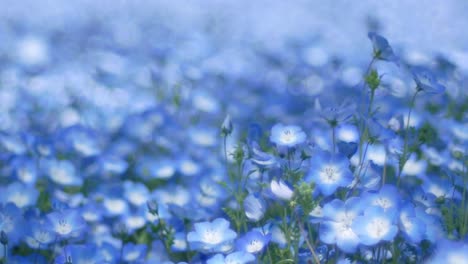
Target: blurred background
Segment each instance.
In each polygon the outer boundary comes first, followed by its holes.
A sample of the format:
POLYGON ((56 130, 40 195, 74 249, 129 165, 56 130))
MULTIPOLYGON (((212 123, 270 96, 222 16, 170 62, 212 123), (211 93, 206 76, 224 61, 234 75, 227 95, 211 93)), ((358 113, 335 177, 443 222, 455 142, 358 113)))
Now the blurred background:
MULTIPOLYGON (((458 81, 463 81, 468 70, 468 36, 465 31, 468 24, 468 2, 463 0, 373 1, 266 1, 225 1, 217 0, 195 1, 153 1, 91 0, 69 1, 54 0, 36 1, 0 0, 0 119, 5 129, 15 129, 48 123, 49 130, 82 122, 91 127, 106 126, 110 131, 120 126, 127 115, 147 109, 170 99, 207 114, 204 119, 213 113, 218 122, 227 110, 241 118, 257 113, 259 118, 284 118, 283 113, 303 112, 319 97, 329 103, 331 97, 349 96, 353 94, 371 57, 372 47, 367 35, 367 31, 377 31, 388 39, 397 54, 410 64, 431 65, 442 61, 457 66, 458 81), (335 95, 322 91, 339 91, 335 95), (30 113, 39 115, 30 120, 30 113), (237 93, 225 93, 234 89, 237 93), (276 105, 286 106, 283 110, 276 105)), ((383 70, 390 75, 387 93, 397 97, 406 97, 410 92, 407 83, 410 79, 392 66, 383 70)), ((461 86, 445 83, 452 99, 466 93, 461 86)), ((331 98, 338 103, 340 98, 331 98)))

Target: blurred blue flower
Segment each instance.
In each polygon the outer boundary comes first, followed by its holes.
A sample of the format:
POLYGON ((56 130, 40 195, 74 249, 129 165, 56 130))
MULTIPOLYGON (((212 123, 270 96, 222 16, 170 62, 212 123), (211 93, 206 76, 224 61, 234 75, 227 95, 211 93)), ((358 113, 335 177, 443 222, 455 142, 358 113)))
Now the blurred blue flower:
POLYGON ((245 198, 244 203, 244 208, 246 216, 250 221, 252 221, 256 222, 262 219, 264 215, 267 208, 264 200, 261 198, 253 194, 250 194, 245 198))
POLYGON ((425 67, 419 66, 415 67, 412 67, 410 70, 414 80, 416 83, 416 89, 431 94, 437 94, 442 93, 446 90, 445 86, 439 83, 434 74, 431 70, 425 67))
POLYGON ((360 241, 358 236, 353 229, 353 224, 355 220, 362 212, 359 198, 352 197, 344 202, 340 200, 336 199, 324 205, 323 210, 323 218, 324 220, 320 225, 319 233, 321 241, 328 244, 336 244, 338 248, 347 253, 353 253, 355 252, 360 241))
POLYGON ((233 263, 240 264, 244 264, 253 263, 255 260, 255 256, 249 253, 242 251, 236 251, 232 253, 231 253, 226 256, 224 256, 221 254, 217 254, 207 260, 206 264, 235 264, 233 263))
POLYGON ((195 230, 187 234, 187 240, 190 244, 190 248, 194 250, 200 250, 204 252, 227 252, 231 250, 233 241, 237 237, 237 233, 229 228, 230 223, 223 218, 218 218, 210 222, 205 222, 195 223, 194 226, 195 230))
POLYGON ((68 209, 66 210, 57 212, 53 212, 46 215, 49 226, 51 230, 55 232, 56 235, 63 239, 66 239, 81 236, 86 229, 86 223, 81 215, 80 210, 68 209))
POLYGON ((280 180, 272 180, 270 184, 270 190, 274 197, 281 200, 290 201, 293 196, 294 192, 292 188, 287 185, 284 181, 280 180))
POLYGON ((22 208, 35 205, 37 200, 39 196, 39 192, 32 186, 25 185, 19 182, 15 182, 4 188, 0 187, 0 202, 6 203, 10 202, 14 203, 17 207, 22 208))
POLYGON ((381 60, 387 61, 398 62, 398 57, 394 54, 393 50, 386 39, 380 35, 374 32, 370 32, 369 31, 368 36, 372 43, 373 47, 373 54, 374 58, 381 60))
POLYGON ((263 234, 263 233, 256 230, 252 230, 254 231, 250 231, 238 239, 236 243, 236 248, 241 251, 244 251, 253 254, 261 253, 268 245, 272 236, 269 234, 263 234))
POLYGON ((294 147, 305 142, 307 136, 306 135, 299 126, 288 126, 280 123, 273 126, 271 130, 270 139, 271 142, 276 144, 279 147, 294 147))
POLYGON ((353 182, 353 175, 349 168, 349 160, 345 157, 339 154, 332 154, 328 152, 322 152, 317 154, 311 158, 310 169, 305 178, 306 181, 315 183, 318 189, 324 195, 328 196, 334 193, 338 187, 347 187, 353 182))
POLYGON ((398 227, 395 223, 396 217, 396 211, 385 211, 380 207, 374 206, 370 206, 363 211, 363 214, 356 217, 352 225, 352 228, 358 236, 362 244, 368 246, 372 246, 377 244, 382 241, 389 242, 393 240, 396 235, 398 231, 398 227))

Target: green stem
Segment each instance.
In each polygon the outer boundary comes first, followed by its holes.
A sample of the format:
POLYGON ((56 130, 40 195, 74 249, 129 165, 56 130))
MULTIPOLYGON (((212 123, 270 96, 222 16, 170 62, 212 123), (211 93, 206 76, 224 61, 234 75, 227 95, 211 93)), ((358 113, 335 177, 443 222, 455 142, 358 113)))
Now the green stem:
POLYGON ((334 125, 332 128, 332 134, 333 150, 333 154, 337 153, 336 152, 336 129, 334 125))
POLYGON ((7 244, 4 244, 4 263, 6 264, 8 263, 7 244))
POLYGON ((408 139, 411 114, 415 104, 416 97, 420 90, 419 88, 416 88, 416 91, 413 96, 411 100, 405 129, 404 146, 402 157, 402 159, 399 165, 399 169, 397 179, 397 188, 399 188, 401 177, 402 171, 407 161, 408 157, 408 139))

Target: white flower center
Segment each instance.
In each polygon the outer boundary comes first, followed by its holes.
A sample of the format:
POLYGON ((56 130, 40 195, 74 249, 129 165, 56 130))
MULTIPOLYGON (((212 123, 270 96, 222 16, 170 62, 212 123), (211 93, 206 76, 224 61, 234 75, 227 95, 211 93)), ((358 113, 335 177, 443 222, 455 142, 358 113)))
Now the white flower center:
POLYGON ((246 248, 248 253, 254 253, 258 252, 262 249, 264 245, 263 245, 262 241, 260 241, 256 239, 250 241, 246 248))
POLYGON ((340 177, 340 173, 338 169, 334 166, 330 165, 327 165, 321 170, 319 176, 322 182, 325 183, 331 184, 336 182, 339 178, 340 177))
POLYGON ((385 219, 377 218, 375 219, 374 219, 368 224, 366 229, 371 237, 379 239, 386 235, 388 232, 390 228, 390 223, 385 219))
POLYGON ((13 203, 17 205, 17 206, 21 208, 27 205, 29 201, 28 197, 26 193, 17 193, 19 192, 12 194, 8 199, 8 201, 13 203))
POLYGON ((384 197, 380 197, 374 201, 373 205, 376 205, 384 209, 385 210, 392 207, 393 205, 392 201, 384 197))
POLYGON ((203 233, 203 240, 207 243, 214 244, 218 244, 222 241, 222 237, 219 233, 218 230, 208 229, 203 233))
POLYGON ((281 137, 280 137, 282 142, 287 143, 291 143, 295 141, 296 140, 296 136, 293 132, 288 129, 282 132, 281 137))
POLYGON ((61 219, 63 220, 59 220, 59 224, 56 228, 57 233, 62 234, 60 235, 65 235, 69 234, 72 230, 72 226, 65 220, 61 219))

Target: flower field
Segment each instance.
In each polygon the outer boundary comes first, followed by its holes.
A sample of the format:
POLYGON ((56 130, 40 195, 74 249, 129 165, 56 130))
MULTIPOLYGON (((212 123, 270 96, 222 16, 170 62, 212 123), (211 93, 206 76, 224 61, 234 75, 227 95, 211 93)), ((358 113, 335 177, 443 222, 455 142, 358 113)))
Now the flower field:
POLYGON ((460 10, 468 10, 462 1, 447 1, 446 7, 434 4, 433 11, 414 18, 405 6, 364 2, 354 8, 339 0, 337 5, 350 11, 341 18, 333 5, 299 0, 289 3, 206 1, 206 5, 165 1, 145 2, 114 1, 69 3, 29 0, 24 3, 0 0, 5 9, 0 10, 0 107, 0 264, 149 264, 190 263, 196 264, 299 263, 393 263, 468 264, 468 63, 468 50, 456 47, 468 44, 459 26, 468 25, 460 10), (409 30, 394 33, 401 20, 409 30), (426 29, 420 35, 409 32, 416 26, 426 29), (451 21, 454 30, 449 32, 443 22, 451 21), (433 34, 441 37, 422 41, 433 34))

